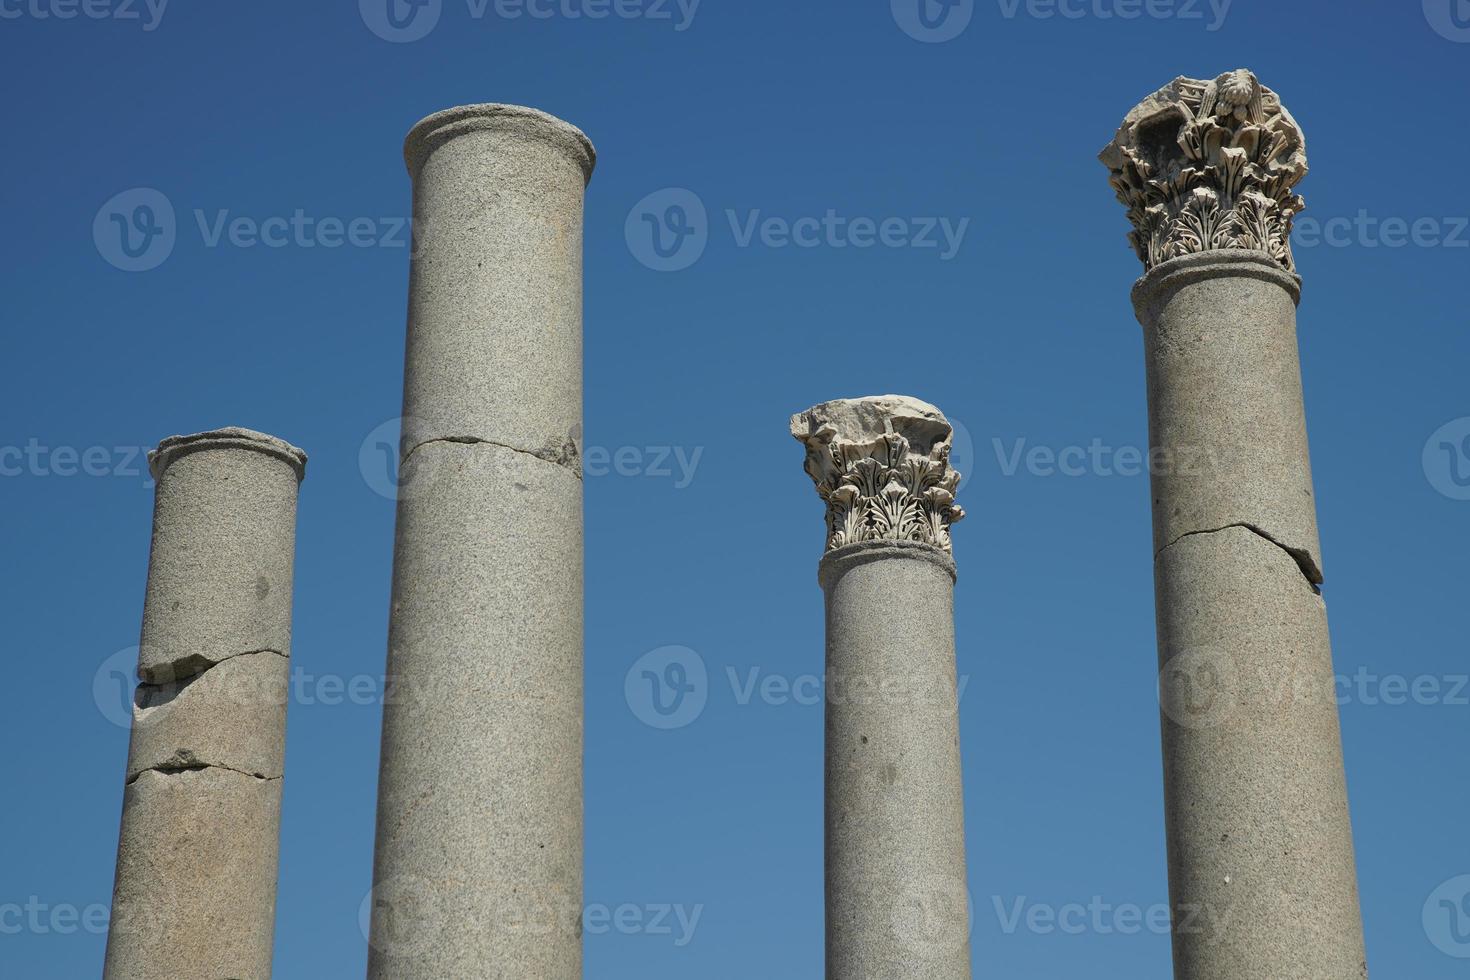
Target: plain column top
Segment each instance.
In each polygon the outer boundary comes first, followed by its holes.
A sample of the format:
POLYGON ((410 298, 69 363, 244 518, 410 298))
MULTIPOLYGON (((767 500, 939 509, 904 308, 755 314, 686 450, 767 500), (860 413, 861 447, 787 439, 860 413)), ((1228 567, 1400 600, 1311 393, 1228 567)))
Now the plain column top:
POLYGON ((577 127, 552 115, 533 108, 508 104, 482 103, 455 107, 436 112, 419 121, 408 133, 404 146, 405 161, 411 176, 416 176, 420 166, 433 150, 454 137, 468 132, 493 130, 512 131, 543 140, 566 153, 583 172, 584 181, 589 181, 596 162, 596 151, 588 137, 577 127))
POLYGON ((160 479, 165 469, 175 460, 192 452, 225 448, 253 450, 280 458, 292 466, 299 481, 304 478, 307 456, 304 451, 274 436, 241 427, 226 427, 189 435, 178 435, 165 438, 148 456, 150 472, 155 480, 160 479))

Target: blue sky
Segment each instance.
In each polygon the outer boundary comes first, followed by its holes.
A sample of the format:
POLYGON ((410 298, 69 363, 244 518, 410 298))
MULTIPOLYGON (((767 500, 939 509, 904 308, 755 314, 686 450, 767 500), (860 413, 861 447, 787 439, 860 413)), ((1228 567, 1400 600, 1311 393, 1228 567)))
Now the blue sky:
POLYGON ((1134 102, 1176 76, 1250 67, 1289 104, 1311 147, 1300 339, 1370 965, 1379 977, 1462 977, 1470 941, 1431 913, 1469 871, 1464 540, 1470 521, 1470 396, 1464 288, 1470 245, 1463 93, 1470 74, 1470 6, 1459 0, 1344 5, 1313 0, 975 0, 921 11, 908 0, 795 4, 723 0, 442 0, 390 21, 381 2, 209 4, 0 0, 5 153, 4 268, 3 588, 11 697, 2 721, 9 789, 0 816, 0 976, 75 978, 100 971, 128 738, 117 671, 138 641, 153 494, 137 451, 168 435, 238 423, 285 437, 311 453, 299 514, 294 647, 275 977, 360 977, 367 957, 358 911, 368 893, 394 512, 382 455, 400 407, 408 261, 402 135, 427 112, 471 101, 539 106, 584 128, 601 153, 586 209, 587 903, 622 919, 586 936, 587 976, 647 980, 821 975, 821 675, 820 514, 786 416, 828 398, 899 391, 935 402, 962 426, 957 630, 976 975, 1168 978, 1168 936, 1120 927, 1119 907, 1166 903, 1148 488, 1131 455, 1146 442, 1142 343, 1127 297, 1139 268, 1096 153, 1134 102), (704 709, 675 730, 646 725, 624 688, 631 667, 666 646, 705 669, 704 709), (1010 926, 1016 908, 1086 909, 1080 931, 1010 926), (150 245, 124 253, 111 214, 137 217, 150 245), (647 212, 685 218, 654 250, 647 212))

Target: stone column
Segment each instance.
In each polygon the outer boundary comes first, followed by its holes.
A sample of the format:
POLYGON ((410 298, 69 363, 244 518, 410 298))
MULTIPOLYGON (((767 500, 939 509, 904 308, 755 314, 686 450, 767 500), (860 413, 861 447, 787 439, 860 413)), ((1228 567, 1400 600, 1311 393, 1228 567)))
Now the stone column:
POLYGON ((373 980, 461 977, 570 980, 581 976, 583 595, 581 434, 582 204, 595 153, 579 129, 541 112, 513 106, 477 104, 427 116, 408 135, 404 154, 413 183, 416 246, 411 271, 400 478, 368 971, 373 980))
POLYGON ((818 568, 826 604, 826 726, 825 769, 826 949, 828 980, 954 980, 971 976, 953 616, 954 569, 949 526, 964 515, 953 499, 960 475, 948 465, 952 428, 937 408, 907 397, 884 396, 824 403, 792 418, 791 433, 807 447, 806 469, 827 507, 827 548, 818 568))
POLYGON ((244 429, 226 429, 164 440, 148 459, 157 487, 133 720, 112 912, 104 972, 106 980, 267 979, 271 970, 289 662, 296 506, 307 456, 281 440, 244 429))
POLYGON ((1288 241, 1293 218, 1304 206, 1292 189, 1308 170, 1302 133, 1278 96, 1240 69, 1210 81, 1179 78, 1134 109, 1101 157, 1135 228, 1130 238, 1147 272, 1132 290, 1135 309, 1144 330, 1148 385, 1160 689, 1174 958, 1178 980, 1316 980, 1367 976, 1327 623, 1319 587, 1323 579, 1303 409, 1296 331, 1299 285, 1288 241))

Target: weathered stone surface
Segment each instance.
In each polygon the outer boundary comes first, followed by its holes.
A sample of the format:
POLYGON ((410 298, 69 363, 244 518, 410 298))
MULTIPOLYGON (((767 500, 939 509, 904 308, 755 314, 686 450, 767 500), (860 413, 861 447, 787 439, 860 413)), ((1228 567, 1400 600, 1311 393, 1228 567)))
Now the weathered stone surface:
POLYGON ((1290 556, 1276 545, 1244 527, 1190 536, 1163 550, 1157 560, 1157 603, 1171 898, 1176 911, 1174 942, 1176 976, 1182 980, 1363 978, 1367 976, 1325 606, 1290 556))
POLYGON ((173 772, 143 771, 126 789, 104 980, 266 980, 270 977, 282 783, 218 768, 173 772))
POLYGON ((580 470, 579 449, 582 394, 582 218, 584 190, 596 156, 580 130, 549 115, 521 107, 489 104, 458 107, 428 116, 409 133, 404 150, 414 184, 415 250, 411 270, 404 404, 406 453, 422 442, 443 439, 481 440, 528 452, 580 470))
POLYGON ((233 428, 165 440, 149 459, 157 484, 139 671, 145 680, 135 699, 114 898, 104 971, 104 980, 265 980, 270 977, 284 745, 297 491, 306 455, 272 436, 233 428))
POLYGON ((582 531, 580 465, 582 378, 582 208, 595 153, 580 130, 542 112, 513 106, 474 104, 434 114, 413 127, 404 151, 414 186, 415 250, 411 268, 402 454, 388 666, 392 694, 385 705, 368 973, 372 980, 413 980, 456 976, 577 980, 581 977, 582 803, 582 531))
POLYGON ((930 543, 877 541, 855 544, 827 553, 819 573, 826 595, 826 824, 827 976, 836 980, 868 976, 953 980, 970 977, 969 928, 953 623, 953 561, 930 543))
POLYGON ((1325 611, 1316 587, 1323 579, 1297 354, 1296 305, 1301 291, 1289 248, 1290 221, 1303 205, 1292 189, 1306 172, 1305 140, 1279 99, 1247 70, 1237 70, 1208 83, 1182 78, 1135 108, 1102 158, 1135 227, 1133 243, 1148 272, 1133 288, 1134 309, 1144 328, 1148 378, 1160 679, 1175 973, 1177 980, 1363 978, 1366 972, 1325 611))
POLYGON ((955 569, 948 528, 964 514, 953 501, 960 475, 947 465, 953 429, 938 408, 904 395, 830 401, 791 417, 791 434, 807 448, 806 470, 827 506, 828 549, 818 568, 826 609, 825 865, 827 977, 837 980, 869 977, 960 980, 969 977, 969 909, 966 876, 953 616, 955 569))
POLYGON ((147 769, 169 770, 201 766, 216 766, 262 777, 278 778, 283 775, 287 701, 290 679, 290 662, 285 656, 270 652, 237 656, 174 684, 140 686, 136 692, 127 776, 130 780, 147 769))
POLYGON ((1322 583, 1323 575, 1303 403, 1296 331, 1297 280, 1263 257, 1249 252, 1212 252, 1173 260, 1155 268, 1134 289, 1135 310, 1144 327, 1149 401, 1155 550, 1189 534, 1242 524, 1255 527, 1293 554, 1312 583, 1322 583))
POLYGON ((170 683, 236 655, 266 650, 289 654, 293 555, 298 485, 304 472, 305 454, 281 440, 237 427, 165 440, 149 459, 157 483, 152 541, 138 671, 147 683, 170 683))
POLYGON ((1287 271, 1295 269, 1290 246, 1292 220, 1306 205, 1292 189, 1308 172, 1303 132, 1275 94, 1247 70, 1240 68, 1211 80, 1179 78, 1135 107, 1099 158, 1110 169, 1111 183, 1135 228, 1129 239, 1147 269, 1179 256, 1218 250, 1246 250, 1260 254, 1287 271))
POLYGON ((574 978, 580 976, 580 909, 582 881, 582 482, 568 468, 494 445, 435 443, 418 447, 413 457, 435 475, 399 505, 389 660, 390 692, 384 718, 370 977, 400 980, 453 976, 574 978))
POLYGON ((807 448, 806 470, 827 506, 828 551, 865 540, 919 541, 950 551, 950 525, 965 515, 954 499, 961 475, 948 465, 953 430, 939 409, 908 396, 887 395, 827 402, 791 417, 790 433, 807 448))

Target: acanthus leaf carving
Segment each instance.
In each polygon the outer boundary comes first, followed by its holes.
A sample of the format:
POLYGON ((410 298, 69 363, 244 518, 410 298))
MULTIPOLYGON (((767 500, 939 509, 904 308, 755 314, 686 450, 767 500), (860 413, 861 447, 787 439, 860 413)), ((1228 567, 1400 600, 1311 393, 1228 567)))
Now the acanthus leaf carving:
POLYGON ((1134 228, 1129 239, 1146 270, 1177 256, 1222 249, 1244 249, 1262 253, 1290 273, 1296 271, 1289 243, 1293 218, 1306 206, 1293 189, 1308 170, 1304 134, 1278 97, 1248 70, 1238 69, 1208 81, 1181 77, 1133 109, 1100 159, 1110 169, 1110 181, 1134 228))
POLYGON ((826 403, 792 418, 792 434, 807 446, 806 468, 827 508, 827 551, 866 541, 896 540, 922 542, 952 552, 950 526, 964 517, 963 509, 954 502, 961 476, 950 464, 952 428, 937 409, 916 400, 893 395, 826 403))

